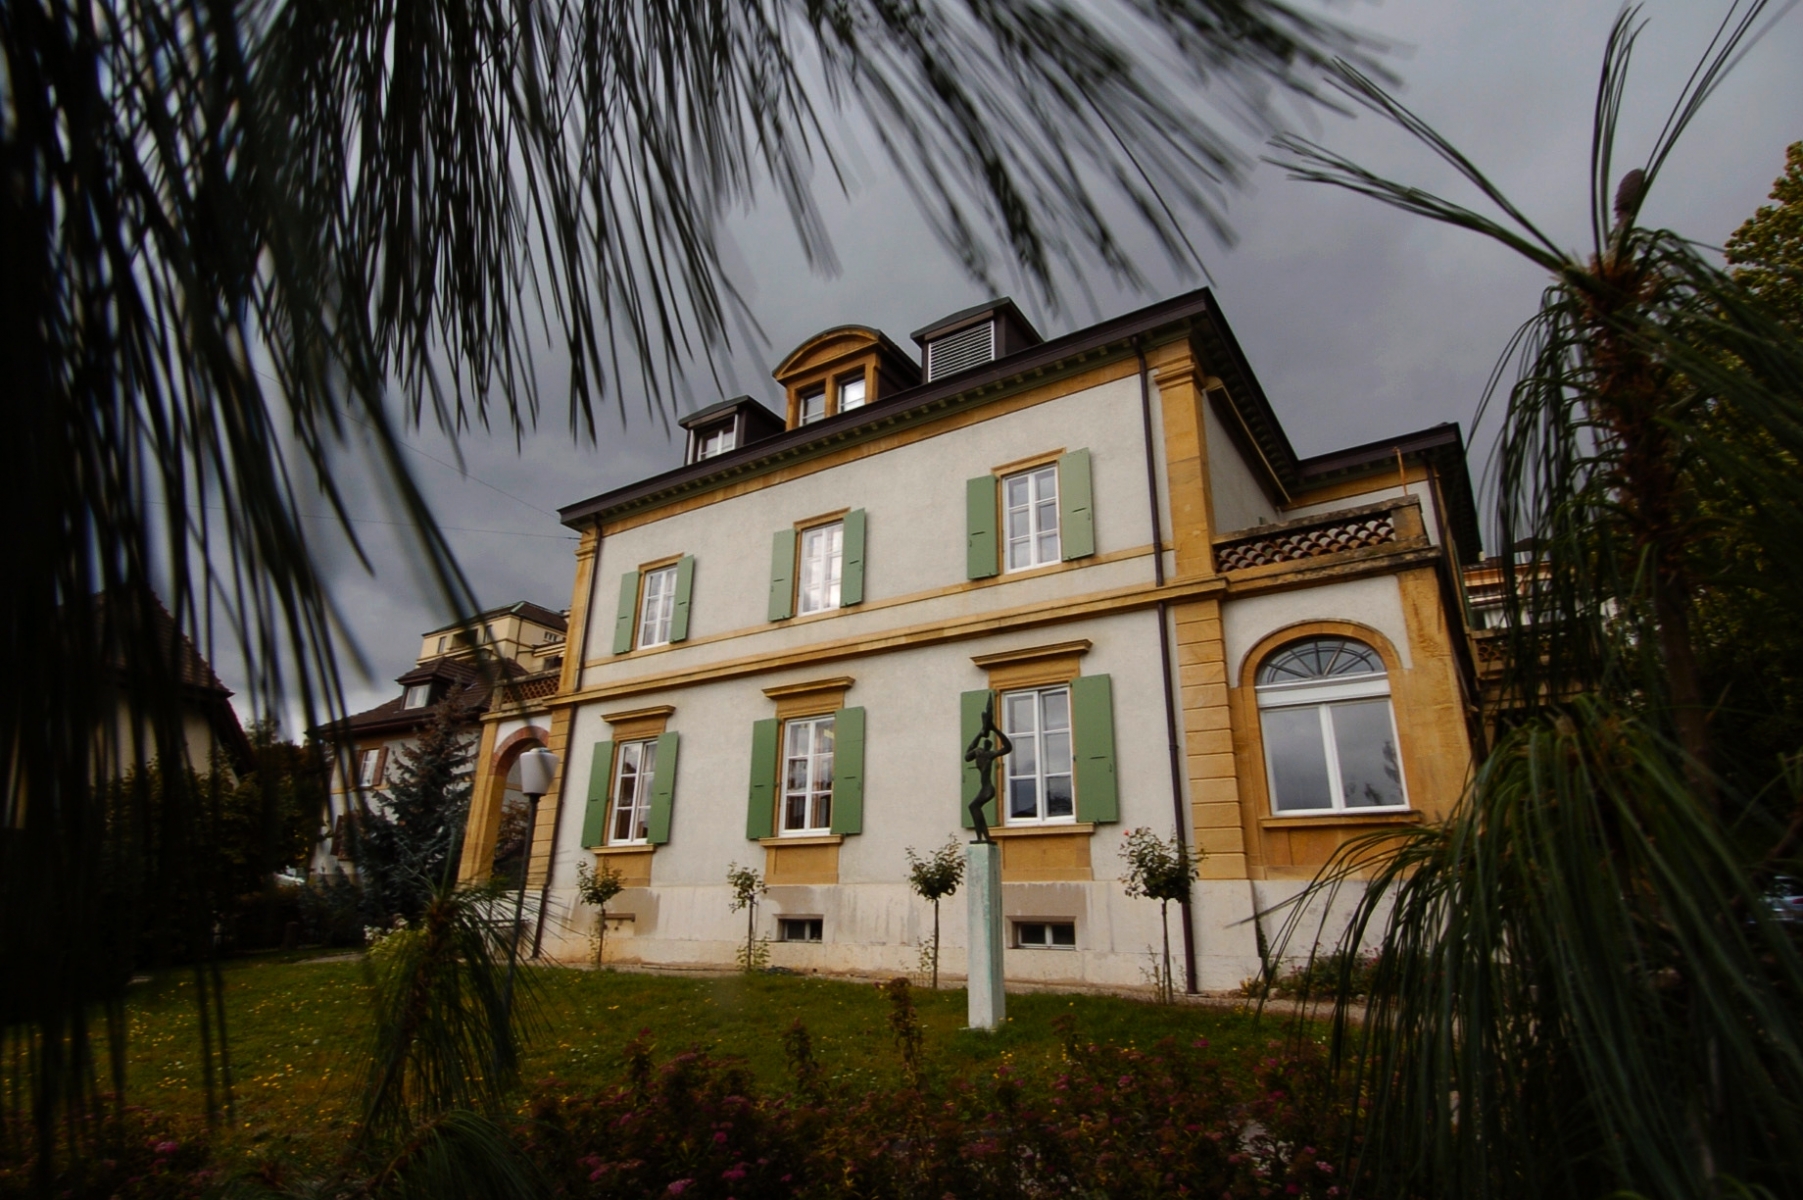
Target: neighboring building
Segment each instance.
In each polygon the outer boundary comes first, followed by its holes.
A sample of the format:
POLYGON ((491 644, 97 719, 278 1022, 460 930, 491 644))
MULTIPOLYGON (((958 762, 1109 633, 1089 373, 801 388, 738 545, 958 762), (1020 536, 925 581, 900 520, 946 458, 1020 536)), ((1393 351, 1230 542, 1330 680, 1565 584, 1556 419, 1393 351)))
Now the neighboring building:
MULTIPOLYGON (((251 769, 251 746, 230 698, 234 693, 220 680, 202 654, 160 602, 154 602, 152 632, 157 644, 163 647, 167 661, 161 669, 175 682, 181 697, 181 736, 187 767, 203 775, 218 765, 239 776, 251 769)), ((114 726, 106 737, 99 771, 107 778, 117 778, 158 758, 153 729, 134 715, 126 696, 126 677, 132 668, 117 650, 109 651, 114 679, 108 684, 116 696, 114 726)), ((103 640, 109 638, 109 620, 125 615, 128 606, 110 605, 104 595, 94 598, 103 640)))
MULTIPOLYGON (((647 963, 729 965, 745 929, 723 881, 730 862, 757 866, 771 888, 760 918, 776 966, 895 974, 913 969, 930 910, 907 889, 904 851, 967 838, 965 805, 977 783, 961 759, 988 702, 1017 749, 1001 766, 993 831, 1002 849, 1010 979, 1139 985, 1159 939, 1158 905, 1124 895, 1120 849, 1129 828, 1174 829, 1207 853, 1184 934, 1189 971, 1204 989, 1232 988, 1259 968, 1258 927, 1349 837, 1438 817, 1457 799, 1474 761, 1476 694, 1458 571, 1480 548, 1462 443, 1450 424, 1300 460, 1206 289, 1046 342, 1007 300, 958 313, 914 334, 924 367, 877 331, 848 325, 810 338, 776 368, 784 416, 744 397, 692 416, 686 465, 561 510, 578 534, 571 640, 555 694, 489 708, 462 870, 473 879, 492 861, 507 776, 521 750, 543 743, 562 757, 562 777, 544 801, 528 878, 547 902, 542 944, 552 957, 582 957, 593 917, 575 904, 578 865, 609 863, 630 885, 611 906, 610 956, 647 963)), ((944 908, 947 969, 963 966, 964 904, 944 908)))
POLYGON ((567 622, 565 615, 524 600, 424 634, 415 667, 395 680, 401 691, 385 703, 314 730, 313 737, 328 746, 334 760, 327 822, 310 867, 314 873, 352 872, 346 826, 359 792, 378 805, 390 783, 395 753, 414 744, 440 702, 449 703, 457 721, 475 740, 484 728, 479 722, 499 697, 523 697, 553 692, 561 666, 567 622))

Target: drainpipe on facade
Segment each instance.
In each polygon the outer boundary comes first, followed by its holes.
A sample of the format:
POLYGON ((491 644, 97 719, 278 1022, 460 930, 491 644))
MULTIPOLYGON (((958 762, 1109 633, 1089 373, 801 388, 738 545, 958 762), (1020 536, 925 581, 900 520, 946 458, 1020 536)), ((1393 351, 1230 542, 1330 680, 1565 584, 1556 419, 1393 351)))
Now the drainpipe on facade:
MULTIPOLYGON (((1181 763, 1173 689, 1173 679, 1167 602, 1161 599, 1155 605, 1161 661, 1175 835, 1181 853, 1188 855, 1181 763)), ((1162 589, 1165 583, 1162 530, 1149 386, 1148 365, 1140 339, 1135 336, 1133 344, 1138 363, 1156 588, 1162 589)), ((1190 895, 1186 892, 1180 903, 1186 995, 1198 993, 1197 964, 1190 895)))

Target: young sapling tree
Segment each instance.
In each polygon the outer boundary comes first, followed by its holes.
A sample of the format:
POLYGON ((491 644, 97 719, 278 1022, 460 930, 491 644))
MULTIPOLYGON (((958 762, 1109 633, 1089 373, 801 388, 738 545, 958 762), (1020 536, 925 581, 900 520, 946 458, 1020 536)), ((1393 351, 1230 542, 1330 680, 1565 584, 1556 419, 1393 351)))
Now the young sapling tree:
POLYGON ((931 976, 932 988, 938 989, 940 937, 940 899, 954 894, 962 881, 965 863, 956 838, 952 839, 923 858, 910 846, 905 851, 909 866, 909 883, 914 892, 933 904, 933 931, 930 946, 931 976))
POLYGON ((757 871, 750 867, 741 867, 735 862, 730 863, 726 878, 733 891, 730 911, 747 910, 747 939, 742 957, 742 966, 749 973, 759 965, 761 958, 757 951, 755 935, 755 915, 759 897, 767 893, 768 888, 757 871))
POLYGON ((1160 901, 1163 937, 1162 970, 1158 985, 1160 1002, 1174 1003, 1168 920, 1168 904, 1188 898, 1191 885, 1198 877, 1202 851, 1185 847, 1175 834, 1167 841, 1148 828, 1141 827, 1128 832, 1121 852, 1128 865, 1126 891, 1129 896, 1150 898, 1160 901))
POLYGON ((625 888, 621 873, 610 866, 602 865, 597 869, 591 869, 587 863, 581 863, 578 869, 578 891, 581 901, 597 908, 595 932, 595 964, 598 968, 603 964, 604 944, 607 914, 605 906, 625 888))

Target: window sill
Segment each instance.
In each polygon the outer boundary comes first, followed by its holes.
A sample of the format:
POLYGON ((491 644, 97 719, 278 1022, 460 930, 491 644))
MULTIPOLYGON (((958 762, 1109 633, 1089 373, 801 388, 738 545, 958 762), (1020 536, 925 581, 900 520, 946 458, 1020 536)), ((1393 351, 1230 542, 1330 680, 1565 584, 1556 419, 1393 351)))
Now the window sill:
POLYGON ((808 835, 776 836, 757 839, 760 845, 770 847, 824 845, 837 845, 842 843, 846 835, 832 834, 808 835))
POLYGON ((600 856, 610 856, 644 854, 652 853, 657 849, 657 845, 652 843, 638 844, 612 845, 590 848, 593 853, 600 856))
POLYGON ((1092 835, 1096 827, 1094 822, 1071 822, 1027 825, 989 826, 989 833, 992 838, 1023 837, 1079 833, 1092 835))
POLYGON ((1261 817, 1259 823, 1262 828, 1285 828, 1331 826, 1371 826, 1417 824, 1424 822, 1424 815, 1418 810, 1405 810, 1365 813, 1342 811, 1261 817))

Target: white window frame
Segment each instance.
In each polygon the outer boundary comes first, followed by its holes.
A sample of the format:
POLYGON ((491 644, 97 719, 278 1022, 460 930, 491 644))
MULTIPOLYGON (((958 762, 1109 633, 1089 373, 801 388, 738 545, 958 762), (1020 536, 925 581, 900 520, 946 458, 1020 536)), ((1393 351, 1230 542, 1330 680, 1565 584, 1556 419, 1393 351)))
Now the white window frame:
POLYGON ((1003 825, 1046 825, 1069 824, 1076 822, 1074 755, 1074 725, 1071 690, 1067 683, 1035 688, 1015 689, 1001 693, 1002 729, 1017 749, 1003 760, 1003 780, 998 810, 1003 825), (1065 814, 1047 814, 1047 778, 1063 777, 1069 779, 1071 812, 1065 814), (1016 778, 1034 780, 1035 816, 1018 818, 1012 813, 1016 778), (1011 701, 1022 696, 1032 696, 1033 728, 1018 730, 1011 728, 1015 709, 1011 701), (1065 723, 1063 729, 1046 729, 1046 698, 1061 693, 1064 699, 1065 723), (1060 733, 1064 738, 1063 771, 1047 771, 1046 743, 1060 733), (1032 749, 1033 769, 1031 774, 1015 772, 1023 749, 1032 749))
POLYGON ((656 738, 621 742, 616 751, 611 792, 613 799, 607 829, 607 845, 643 845, 648 843, 648 825, 652 794, 656 776, 656 738), (627 831, 625 836, 619 835, 623 817, 627 831))
POLYGON ((868 382, 865 374, 861 373, 854 376, 842 379, 836 384, 836 411, 842 412, 850 411, 864 406, 868 401, 868 382))
POLYGON ((718 424, 705 427, 697 432, 697 460, 712 458, 736 448, 736 421, 730 420, 718 424))
POLYGON ((783 751, 780 768, 780 810, 778 815, 779 837, 821 836, 831 832, 832 785, 836 735, 831 748, 822 752, 819 748, 821 729, 836 734, 834 714, 789 718, 783 725, 783 751), (800 802, 803 824, 791 824, 792 802, 800 802), (792 787, 792 766, 802 766, 801 787, 792 787), (809 731, 807 748, 798 752, 797 737, 802 729, 809 731))
POLYGON ((364 750, 360 757, 357 776, 359 788, 369 789, 379 786, 377 771, 383 751, 381 747, 364 750))
POLYGON ((1004 571, 1011 572, 1034 569, 1062 561, 1062 543, 1058 509, 1059 485, 1057 464, 1053 462, 1003 476, 1001 482, 1002 552, 1004 571), (1018 504, 1013 501, 1016 483, 1024 487, 1025 501, 1018 504), (1014 518, 1018 513, 1024 521, 1024 532, 1016 534, 1014 518), (1049 534, 1049 552, 1045 543, 1049 534))
POLYGON ((1019 949, 1042 949, 1062 951, 1073 951, 1077 949, 1076 940, 1075 922, 1070 920, 1042 919, 1017 919, 1013 921, 1014 931, 1013 947, 1019 949), (1067 944, 1053 940, 1052 930, 1059 927, 1070 928, 1072 940, 1067 944), (1028 941, 1023 933, 1027 927, 1035 927, 1045 932, 1045 941, 1028 941))
POLYGON ((835 609, 840 606, 844 545, 843 520, 806 528, 800 532, 798 557, 796 609, 798 616, 835 609))
MULTIPOLYGON (((1401 764, 1401 745, 1387 673, 1363 673, 1356 675, 1255 686, 1260 719, 1260 735, 1263 742, 1270 810, 1274 818, 1317 816, 1330 813, 1392 813, 1410 811, 1406 775, 1401 764), (1397 756, 1397 782, 1402 802, 1390 805, 1349 805, 1345 803, 1344 784, 1332 710, 1344 702, 1383 699, 1389 722, 1390 739, 1397 756), (1280 808, 1272 739, 1264 729, 1264 715, 1271 711, 1314 708, 1319 718, 1331 807, 1299 808, 1280 808)), ((1286 646, 1267 658, 1284 652, 1286 646)))
POLYGON ((403 698, 403 708, 408 710, 423 708, 428 705, 430 698, 430 683, 419 683, 408 686, 405 690, 403 698))
POLYGON ((798 944, 821 944, 824 940, 824 920, 820 917, 783 916, 778 918, 778 940, 785 943, 798 944), (796 937, 789 936, 793 926, 801 926, 804 936, 796 937), (805 936, 811 933, 815 936, 805 936))
POLYGON ((637 646, 641 649, 669 644, 673 620, 678 570, 677 563, 645 571, 642 579, 639 621, 637 627, 637 646))
POLYGON ((823 385, 797 396, 796 425, 800 426, 815 423, 823 419, 828 415, 827 402, 827 388, 823 385), (819 408, 810 415, 810 407, 816 403, 819 408))

